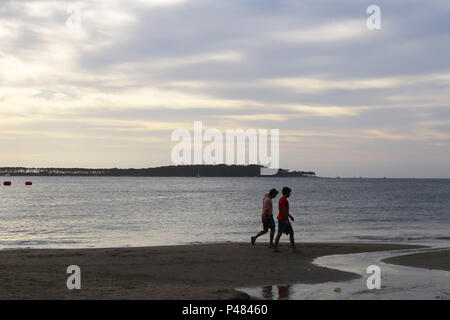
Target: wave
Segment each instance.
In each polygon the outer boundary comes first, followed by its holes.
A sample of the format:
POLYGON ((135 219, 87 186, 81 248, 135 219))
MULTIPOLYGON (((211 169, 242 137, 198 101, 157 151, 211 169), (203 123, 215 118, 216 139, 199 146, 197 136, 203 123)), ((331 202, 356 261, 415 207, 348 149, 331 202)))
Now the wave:
POLYGON ((80 241, 68 240, 57 240, 59 241, 53 240, 18 240, 16 241, 0 241, 0 247, 7 248, 15 247, 19 247, 21 248, 27 246, 39 246, 58 245, 65 245, 70 244, 68 245, 84 243, 80 241))
POLYGON ((383 236, 355 236, 351 238, 360 240, 381 241, 414 241, 435 240, 450 240, 450 237, 444 236, 395 236, 391 237, 383 236))

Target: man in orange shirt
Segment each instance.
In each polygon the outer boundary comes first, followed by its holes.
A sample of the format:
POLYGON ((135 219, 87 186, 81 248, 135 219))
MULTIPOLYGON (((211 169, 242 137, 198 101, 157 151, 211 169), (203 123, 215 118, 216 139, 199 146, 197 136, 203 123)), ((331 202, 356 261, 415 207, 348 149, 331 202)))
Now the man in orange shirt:
POLYGON ((259 232, 256 236, 251 236, 251 242, 253 246, 258 237, 267 233, 269 228, 271 230, 270 235, 270 239, 269 248, 273 247, 273 241, 275 230, 275 225, 273 217, 273 212, 272 199, 276 197, 279 192, 275 189, 271 189, 269 193, 265 195, 263 201, 262 220, 263 226, 263 230, 259 232))
POLYGON ((283 196, 279 200, 279 213, 277 217, 278 221, 278 233, 275 240, 274 250, 278 253, 278 245, 280 238, 283 233, 289 234, 291 246, 294 252, 296 251, 293 228, 289 220, 290 219, 294 222, 294 218, 290 215, 289 210, 289 203, 287 199, 290 195, 292 190, 287 187, 283 187, 282 192, 283 196))

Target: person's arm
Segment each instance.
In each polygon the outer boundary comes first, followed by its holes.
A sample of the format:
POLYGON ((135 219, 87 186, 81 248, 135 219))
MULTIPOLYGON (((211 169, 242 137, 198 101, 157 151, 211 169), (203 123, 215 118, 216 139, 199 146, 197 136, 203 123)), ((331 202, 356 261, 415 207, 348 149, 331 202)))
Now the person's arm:
POLYGON ((290 218, 292 221, 294 221, 294 220, 293 216, 289 214, 289 209, 288 211, 289 205, 288 203, 287 206, 286 211, 288 219, 287 218, 288 222, 290 218))
POLYGON ((287 220, 289 221, 290 218, 293 222, 294 220, 293 216, 288 213, 288 209, 289 208, 285 207, 283 209, 283 216, 288 218, 287 220))
POLYGON ((270 201, 272 201, 268 199, 264 199, 263 204, 263 215, 266 216, 270 210, 270 201))

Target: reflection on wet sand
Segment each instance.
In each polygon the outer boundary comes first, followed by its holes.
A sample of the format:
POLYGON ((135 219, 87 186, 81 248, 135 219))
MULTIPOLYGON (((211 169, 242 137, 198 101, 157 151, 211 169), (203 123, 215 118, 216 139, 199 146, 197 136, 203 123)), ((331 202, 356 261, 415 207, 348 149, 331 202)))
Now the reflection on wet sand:
MULTIPOLYGON (((277 300, 281 300, 288 299, 289 297, 289 290, 290 286, 285 286, 277 285, 278 295, 277 300)), ((274 299, 273 290, 273 286, 264 286, 262 289, 262 296, 264 299, 268 299, 272 300, 274 299)))

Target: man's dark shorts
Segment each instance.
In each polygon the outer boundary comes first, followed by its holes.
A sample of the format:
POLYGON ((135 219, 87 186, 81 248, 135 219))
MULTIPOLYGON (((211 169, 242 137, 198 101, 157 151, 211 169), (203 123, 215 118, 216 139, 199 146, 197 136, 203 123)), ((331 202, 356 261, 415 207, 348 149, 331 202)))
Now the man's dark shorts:
POLYGON ((289 221, 287 220, 278 220, 278 233, 283 233, 288 234, 293 233, 293 230, 291 225, 289 221))
POLYGON ((268 216, 264 216, 262 217, 263 227, 264 231, 267 231, 269 229, 275 229, 275 224, 274 219, 272 215, 268 216))

